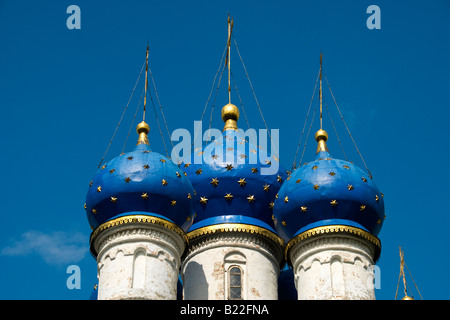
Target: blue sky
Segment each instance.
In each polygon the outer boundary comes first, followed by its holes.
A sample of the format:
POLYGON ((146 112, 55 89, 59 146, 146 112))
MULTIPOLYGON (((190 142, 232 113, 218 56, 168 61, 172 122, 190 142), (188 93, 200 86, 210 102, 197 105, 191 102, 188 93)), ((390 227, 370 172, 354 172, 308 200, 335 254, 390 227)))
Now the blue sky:
MULTIPOLYGON (((280 130, 280 160, 287 169, 292 165, 317 76, 320 51, 324 54, 324 70, 343 115, 377 185, 385 195, 386 219, 381 233, 382 249, 379 265, 381 272, 381 289, 376 290, 377 299, 394 299, 399 272, 399 245, 403 248, 407 265, 424 299, 448 299, 448 243, 450 172, 446 167, 450 155, 448 118, 450 114, 446 95, 450 87, 449 2, 444 0, 418 1, 178 1, 78 1, 0 1, 0 136, 2 183, 0 187, 1 213, 3 229, 0 236, 0 299, 87 299, 96 280, 96 263, 87 250, 90 230, 83 207, 88 185, 115 129, 144 61, 147 41, 150 45, 150 65, 169 129, 185 128, 193 132, 194 120, 200 120, 226 41, 226 19, 229 12, 234 18, 234 34, 268 127, 280 130), (73 3, 81 8, 81 30, 68 30, 66 8, 73 3), (381 8, 381 30, 368 30, 366 8, 373 3, 381 8), (79 265, 81 272, 81 289, 69 290, 66 285, 68 265, 79 265)), ((231 53, 232 69, 251 127, 265 128, 234 46, 231 53)), ((324 96, 348 159, 364 167, 340 119, 325 83, 324 96)), ((108 154, 107 160, 121 153, 143 87, 141 82, 108 154)), ((220 109, 227 101, 225 76, 216 99, 212 126, 221 129, 220 109)), ((153 113, 149 108, 150 141, 153 151, 165 153, 153 113)), ((324 127, 328 132, 330 153, 337 158, 343 157, 328 116, 324 110, 324 127)), ((302 161, 309 161, 316 154, 313 134, 319 125, 315 120, 302 161)), ((137 138, 134 125, 125 150, 131 150, 137 138)), ((209 125, 211 102, 203 120, 203 128, 209 125)), ((241 105, 233 92, 231 101, 241 105)), ((243 116, 238 123, 246 129, 243 116)), ((297 160, 301 157, 304 139, 297 160)))

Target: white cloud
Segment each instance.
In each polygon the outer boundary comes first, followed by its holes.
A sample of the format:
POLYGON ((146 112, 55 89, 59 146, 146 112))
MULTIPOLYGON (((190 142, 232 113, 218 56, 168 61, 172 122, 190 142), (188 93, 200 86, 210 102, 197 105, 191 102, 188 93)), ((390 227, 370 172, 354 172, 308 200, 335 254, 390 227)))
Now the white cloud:
POLYGON ((69 233, 60 231, 48 233, 44 233, 40 231, 31 230, 22 234, 19 239, 15 241, 10 245, 5 247, 0 250, 0 255, 11 256, 27 256, 33 254, 39 255, 47 264, 54 265, 61 265, 78 262, 84 258, 88 250, 88 237, 78 232, 69 233))

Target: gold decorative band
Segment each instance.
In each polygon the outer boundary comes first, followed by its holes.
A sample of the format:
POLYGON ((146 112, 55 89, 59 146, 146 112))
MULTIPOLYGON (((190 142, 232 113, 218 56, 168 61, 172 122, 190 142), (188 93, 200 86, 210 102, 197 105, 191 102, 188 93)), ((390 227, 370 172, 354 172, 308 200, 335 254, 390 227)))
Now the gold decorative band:
POLYGON ((167 220, 160 218, 152 216, 142 215, 130 215, 128 216, 124 216, 110 220, 102 224, 93 231, 90 237, 90 242, 92 246, 92 244, 94 239, 103 231, 112 227, 130 223, 139 223, 154 224, 159 225, 175 232, 179 235, 187 242, 187 238, 186 234, 180 227, 173 223, 167 220))
POLYGON ((309 238, 320 235, 324 234, 339 233, 347 233, 356 235, 371 242, 375 247, 375 254, 374 261, 377 261, 381 250, 381 243, 379 239, 375 236, 368 232, 356 227, 341 225, 332 225, 328 226, 323 226, 310 229, 299 234, 290 240, 287 244, 285 250, 285 258, 288 262, 289 251, 298 243, 309 238))
POLYGON ((282 247, 284 247, 284 241, 279 237, 275 234, 267 229, 258 226, 238 223, 224 223, 226 224, 221 224, 206 226, 192 231, 187 234, 188 241, 194 239, 203 235, 226 232, 241 232, 246 233, 257 234, 269 239, 273 241, 282 247))

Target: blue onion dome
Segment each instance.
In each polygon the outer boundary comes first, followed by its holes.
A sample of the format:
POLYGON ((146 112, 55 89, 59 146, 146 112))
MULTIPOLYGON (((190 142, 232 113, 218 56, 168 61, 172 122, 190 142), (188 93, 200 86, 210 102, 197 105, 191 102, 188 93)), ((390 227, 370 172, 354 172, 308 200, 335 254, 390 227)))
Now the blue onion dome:
MULTIPOLYGON (((265 229, 276 235, 273 218, 273 204, 280 187, 287 177, 286 172, 276 156, 272 156, 256 144, 256 136, 252 135, 246 136, 242 129, 238 129, 237 122, 239 115, 239 109, 234 104, 228 104, 222 108, 222 118, 225 124, 222 134, 204 148, 195 151, 190 164, 186 163, 182 167, 187 174, 196 192, 194 223, 188 232, 223 224, 238 224, 254 226, 265 229)), ((282 242, 280 238, 275 236, 282 242)))
POLYGON ((184 232, 188 230, 193 220, 193 201, 194 189, 183 171, 168 158, 150 150, 148 139, 149 125, 143 121, 136 127, 139 137, 136 147, 132 152, 124 153, 108 162, 99 169, 90 183, 86 198, 85 208, 91 228, 95 229, 107 222, 120 217, 129 216, 149 216, 168 221, 181 228, 184 232))
POLYGON ((321 129, 316 134, 316 140, 318 144, 317 153, 315 159, 295 170, 281 188, 279 192, 279 196, 274 205, 274 214, 276 228, 281 237, 288 241, 297 235, 317 227, 340 225, 353 227, 375 236, 380 232, 384 218, 384 206, 383 195, 374 183, 371 175, 350 162, 332 158, 326 145, 328 137, 327 132, 321 129))

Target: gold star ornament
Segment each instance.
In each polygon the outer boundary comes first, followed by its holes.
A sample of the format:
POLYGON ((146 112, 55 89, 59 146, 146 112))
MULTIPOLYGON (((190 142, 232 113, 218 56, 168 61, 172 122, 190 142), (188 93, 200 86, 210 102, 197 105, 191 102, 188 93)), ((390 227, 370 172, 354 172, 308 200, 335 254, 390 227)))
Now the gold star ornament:
POLYGON ((210 183, 212 184, 212 186, 216 187, 218 185, 219 181, 217 178, 213 178, 210 183))
POLYGON ((231 193, 227 193, 224 197, 227 201, 231 201, 233 199, 233 195, 231 193))
POLYGON ((242 179, 238 180, 239 185, 241 186, 245 186, 247 182, 246 183, 245 178, 240 178, 242 179))
POLYGON ((208 200, 206 197, 201 197, 200 199, 200 203, 206 205, 208 200))
POLYGON ((251 203, 255 201, 255 199, 254 195, 249 195, 247 198, 248 202, 251 203))

